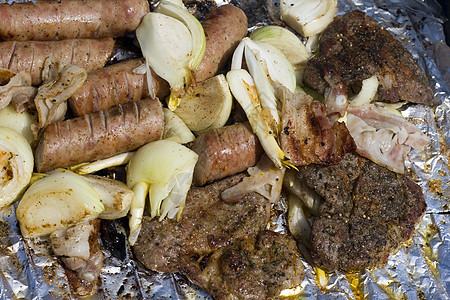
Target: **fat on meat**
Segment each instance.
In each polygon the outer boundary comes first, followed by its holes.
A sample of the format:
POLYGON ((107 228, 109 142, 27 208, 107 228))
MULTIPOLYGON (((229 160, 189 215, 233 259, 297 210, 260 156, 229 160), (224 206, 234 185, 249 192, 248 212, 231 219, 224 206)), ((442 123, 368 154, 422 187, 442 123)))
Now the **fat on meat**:
POLYGON ((83 297, 92 295, 96 293, 99 283, 99 278, 103 264, 103 254, 98 242, 98 234, 101 220, 95 219, 86 223, 80 223, 70 228, 50 234, 50 243, 55 255, 61 258, 66 275, 72 291, 79 297, 83 297))
POLYGON ((395 172, 404 173, 404 161, 411 148, 422 149, 430 143, 430 139, 417 127, 402 117, 394 114, 383 108, 374 104, 366 104, 360 107, 349 107, 347 111, 347 118, 346 125, 357 146, 357 152, 361 155, 395 172))

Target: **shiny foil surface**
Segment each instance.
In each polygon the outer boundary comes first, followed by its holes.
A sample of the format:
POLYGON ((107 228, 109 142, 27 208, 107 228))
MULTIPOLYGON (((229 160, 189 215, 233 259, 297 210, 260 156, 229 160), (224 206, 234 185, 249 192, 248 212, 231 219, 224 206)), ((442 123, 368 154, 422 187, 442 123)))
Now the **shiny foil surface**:
MULTIPOLYGON (((392 33, 413 55, 430 78, 436 100, 436 106, 408 105, 402 112, 405 117, 416 125, 431 138, 431 144, 424 151, 412 150, 406 162, 409 174, 423 189, 427 205, 427 211, 411 241, 390 258, 386 267, 361 274, 333 274, 318 276, 315 269, 304 261, 306 276, 295 298, 310 299, 450 299, 450 174, 449 170, 450 142, 450 50, 445 43, 442 23, 446 20, 438 4, 432 0, 338 0, 338 15, 356 9, 364 11, 392 33)), ((0 212, 0 299, 73 299, 62 267, 56 258, 48 253, 48 242, 44 239, 27 240, 22 238, 14 212, 17 204, 0 212)), ((152 272, 146 269, 133 259, 132 252, 127 242, 127 222, 123 220, 104 221, 99 239, 105 258, 101 276, 101 285, 95 298, 104 299, 210 299, 207 293, 190 283, 181 275, 152 272)), ((269 24, 280 24, 277 0, 230 1, 240 7, 248 14, 250 30, 269 24)), ((274 219, 274 229, 285 230, 283 216, 274 219)), ((194 9, 215 4, 211 1, 190 3, 194 9)), ((216 0, 218 5, 230 2, 216 0)), ((0 0, 4 3, 13 1, 0 0)))

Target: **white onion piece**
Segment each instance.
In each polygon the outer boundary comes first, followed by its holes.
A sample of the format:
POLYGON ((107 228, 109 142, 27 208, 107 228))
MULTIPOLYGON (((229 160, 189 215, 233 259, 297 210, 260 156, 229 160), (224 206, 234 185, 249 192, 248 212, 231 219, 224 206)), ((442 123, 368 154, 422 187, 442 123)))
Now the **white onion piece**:
POLYGON ((226 123, 231 113, 233 100, 228 83, 224 75, 220 74, 196 84, 189 89, 186 94, 181 97, 179 107, 173 112, 182 119, 188 128, 197 134, 203 133, 211 129, 223 127, 226 123))
POLYGON ((256 87, 251 75, 246 70, 240 69, 228 71, 227 76, 226 76, 232 93, 243 109, 246 114, 253 131, 257 136, 265 152, 275 165, 279 168, 289 165, 284 153, 281 149, 274 135, 274 133, 270 128, 264 113, 261 107, 261 102, 258 95, 256 87))
POLYGON ((47 126, 51 123, 59 121, 63 119, 67 111, 67 105, 66 100, 68 99, 83 85, 87 78, 87 71, 83 68, 73 65, 68 64, 62 60, 53 57, 49 57, 45 60, 42 72, 43 83, 38 89, 38 91, 34 101, 38 114, 38 123, 33 127, 33 131, 37 140, 37 131, 47 126))
POLYGON ((250 37, 252 40, 262 42, 266 44, 270 44, 271 46, 275 47, 283 53, 292 65, 296 65, 301 64, 306 62, 309 56, 309 54, 305 46, 302 42, 294 33, 287 29, 279 26, 272 25, 270 26, 265 26, 257 29, 250 34, 250 37))
POLYGON ((273 25, 259 28, 254 31, 250 34, 250 38, 253 40, 268 44, 275 47, 283 53, 292 65, 294 69, 297 84, 302 84, 303 78, 303 71, 306 66, 306 62, 310 55, 302 41, 291 31, 282 27, 273 25))
POLYGON ((71 167, 70 170, 78 174, 90 174, 108 168, 122 165, 127 164, 135 152, 127 152, 125 153, 119 154, 106 159, 99 160, 92 162, 88 163, 84 163, 71 167))
POLYGON ((94 231, 94 226, 87 222, 85 223, 81 223, 68 228, 64 228, 56 231, 50 234, 50 241, 52 249, 55 255, 59 256, 76 257, 86 260, 90 257, 90 252, 89 237, 92 231, 94 231))
POLYGON ((24 190, 29 183, 31 178, 34 164, 34 159, 31 147, 28 141, 20 134, 15 130, 5 127, 0 127, 0 208, 3 208, 16 200, 24 190))
POLYGON ((24 71, 14 75, 9 81, 6 85, 0 86, 0 110, 8 106, 14 98, 16 96, 22 93, 29 95, 34 93, 35 88, 31 86, 31 76, 29 72, 24 71))
POLYGON ((179 217, 183 209, 187 193, 190 188, 192 180, 194 168, 198 158, 197 154, 188 148, 176 142, 164 140, 159 140, 145 145, 138 150, 127 166, 127 185, 133 190, 135 194, 132 201, 130 213, 130 235, 129 240, 132 245, 135 243, 140 227, 147 191, 149 195, 150 205, 150 213, 151 217, 159 216, 160 221, 167 216, 171 219, 177 215, 179 217))
POLYGON ((100 201, 104 204, 104 210, 98 217, 102 219, 111 219, 109 220, 120 218, 126 216, 130 208, 132 199, 134 194, 132 190, 128 188, 127 185, 120 181, 100 176, 92 175, 83 175, 84 179, 89 182, 100 197, 100 201))
POLYGON ((152 12, 147 14, 143 19, 140 25, 136 30, 136 35, 147 64, 156 74, 167 81, 172 89, 181 92, 184 88, 184 84, 190 82, 191 72, 187 67, 192 53, 193 47, 192 35, 187 27, 180 21, 172 17, 159 13, 152 12))
POLYGON ((296 240, 300 241, 304 244, 308 244, 310 239, 311 231, 311 227, 303 210, 302 205, 302 201, 296 196, 291 193, 288 197, 288 226, 290 231, 296 240))
POLYGON ((355 97, 350 100, 349 101, 349 105, 354 107, 359 106, 370 103, 375 98, 378 88, 379 83, 376 75, 373 75, 373 76, 369 78, 362 81, 362 86, 360 91, 355 97))
POLYGON ((69 172, 59 172, 47 176, 40 179, 31 185, 24 194, 18 205, 16 211, 16 215, 19 222, 23 237, 36 237, 48 234, 55 231, 78 223, 84 221, 88 221, 94 219, 104 210, 104 206, 100 200, 99 196, 91 185, 80 175, 69 172))
POLYGON ((191 142, 195 140, 195 136, 179 116, 167 108, 163 108, 164 116, 164 128, 163 139, 166 140, 173 141, 177 142, 181 144, 185 144, 191 142))
POLYGON ((155 10, 156 13, 161 13, 174 18, 182 22, 189 30, 192 36, 192 43, 193 47, 190 60, 187 66, 192 72, 196 71, 200 65, 203 59, 206 47, 206 40, 203 28, 201 24, 187 9, 184 5, 182 1, 165 0, 161 0, 155 10))
MULTIPOLYGON (((250 38, 244 38, 243 41, 247 49, 251 51, 260 64, 263 69, 270 79, 273 85, 280 85, 284 86, 292 92, 294 92, 296 85, 295 73, 292 65, 285 55, 277 48, 269 44, 251 40, 250 38)), ((250 72, 253 76, 251 70, 250 72)))
POLYGON ((33 134, 30 126, 36 122, 36 116, 32 115, 26 111, 21 112, 17 112, 12 104, 11 104, 6 107, 0 111, 0 126, 9 128, 13 129, 25 137, 30 144, 34 142, 33 134))
POLYGON ((222 199, 226 200, 231 199, 250 192, 256 192, 270 200, 271 203, 277 203, 280 197, 281 191, 283 184, 283 178, 286 168, 277 168, 268 157, 264 155, 257 164, 256 166, 248 168, 247 172, 251 177, 246 177, 239 183, 223 191, 221 194, 222 199))
POLYGON ((280 18, 288 24, 292 28, 302 35, 306 37, 321 33, 331 22, 336 12, 337 0, 282 0, 280 3, 280 18))
POLYGON ((283 53, 274 46, 260 42, 254 41, 249 38, 244 38, 238 46, 234 53, 232 63, 232 70, 240 70, 242 63, 242 56, 245 56, 246 65, 254 83, 261 103, 261 107, 263 111, 267 122, 271 130, 277 135, 281 127, 278 109, 278 102, 274 94, 274 86, 281 85, 294 92, 296 87, 296 77, 294 69, 292 65, 283 53))
POLYGON ((322 199, 314 190, 309 187, 302 181, 298 178, 296 174, 299 171, 293 170, 287 170, 287 171, 284 177, 284 186, 288 192, 294 195, 300 199, 305 207, 313 214, 318 212, 318 208, 320 203, 321 203, 322 199))

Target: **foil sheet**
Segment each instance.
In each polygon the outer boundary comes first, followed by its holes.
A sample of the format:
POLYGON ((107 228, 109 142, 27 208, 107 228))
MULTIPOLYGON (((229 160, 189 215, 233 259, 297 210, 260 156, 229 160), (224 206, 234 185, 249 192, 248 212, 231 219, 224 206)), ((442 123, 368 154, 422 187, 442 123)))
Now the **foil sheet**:
MULTIPOLYGON (((412 178, 422 187, 428 207, 426 213, 411 241, 390 258, 386 267, 357 275, 331 274, 324 280, 319 280, 313 268, 305 262, 306 277, 301 285, 301 291, 297 298, 314 299, 450 299, 450 174, 449 170, 450 144, 450 50, 446 45, 442 25, 445 19, 438 4, 432 0, 338 0, 338 15, 354 9, 362 10, 375 19, 401 41, 413 55, 432 80, 435 95, 436 105, 432 107, 417 105, 408 106, 402 113, 431 138, 432 144, 423 151, 412 150, 406 163, 412 178)), ((46 240, 26 240, 21 237, 13 206, 0 212, 0 299, 73 299, 63 269, 57 260, 48 253, 46 240)), ((207 293, 189 282, 181 275, 152 272, 146 269, 133 259, 132 253, 126 239, 126 224, 122 219, 107 223, 108 236, 103 231, 100 241, 105 258, 101 276, 101 285, 95 298, 102 299, 212 299, 207 293)), ((249 18, 250 30, 266 24, 281 24, 278 13, 279 2, 275 0, 242 0, 231 2, 244 10, 249 18)), ((285 229, 283 218, 276 218, 273 226, 279 230, 285 229)), ((230 3, 226 0, 216 0, 217 5, 230 3)), ((0 3, 13 2, 15 0, 0 0, 0 3)), ((215 4, 209 0, 200 5, 215 4)))

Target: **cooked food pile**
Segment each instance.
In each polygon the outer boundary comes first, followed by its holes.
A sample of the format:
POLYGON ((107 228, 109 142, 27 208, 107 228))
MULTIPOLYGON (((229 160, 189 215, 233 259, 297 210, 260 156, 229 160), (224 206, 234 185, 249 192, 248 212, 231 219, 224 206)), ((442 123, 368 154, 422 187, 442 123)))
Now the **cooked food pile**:
POLYGON ((374 20, 359 10, 335 17, 336 1, 283 1, 280 14, 288 26, 265 26, 249 34, 246 13, 232 4, 212 7, 201 23, 181 1, 161 0, 152 12, 146 0, 79 0, 53 1, 39 0, 35 3, 0 4, 0 150, 1 174, 0 208, 18 202, 16 212, 23 238, 49 241, 51 252, 61 260, 74 296, 94 295, 101 284, 103 256, 98 237, 102 234, 101 223, 120 218, 128 219, 128 242, 135 258, 151 271, 180 273, 217 299, 267 299, 298 293, 304 279, 304 265, 311 262, 319 271, 352 273, 380 267, 411 238, 427 207, 420 187, 405 174, 404 161, 411 147, 421 149, 429 144, 429 138, 401 115, 402 102, 431 104, 434 95, 425 74, 409 52, 374 20), (272 231, 270 224, 276 214, 288 219, 289 230, 272 231), (133 55, 111 59, 125 45, 133 55), (298 33, 308 39, 305 46, 298 33), (288 202, 288 211, 280 210, 288 202))

